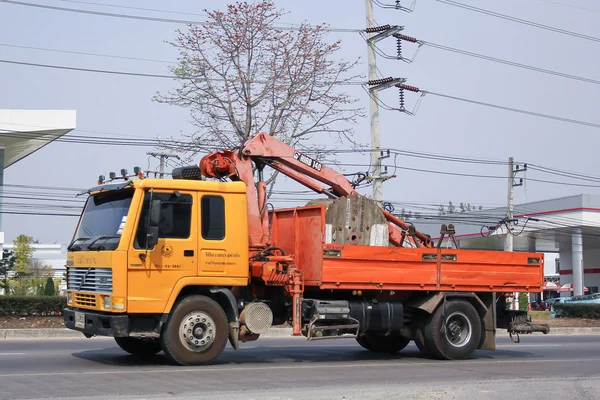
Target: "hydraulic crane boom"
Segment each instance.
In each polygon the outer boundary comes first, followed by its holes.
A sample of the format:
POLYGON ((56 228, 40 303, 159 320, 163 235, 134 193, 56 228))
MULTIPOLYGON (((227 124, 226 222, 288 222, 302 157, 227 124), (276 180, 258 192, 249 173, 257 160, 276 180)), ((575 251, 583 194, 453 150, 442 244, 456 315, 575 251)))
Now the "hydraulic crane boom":
MULTIPOLYGON (((261 132, 246 141, 241 148, 214 152, 202 158, 200 168, 203 175, 214 178, 226 178, 243 181, 247 187, 250 247, 264 247, 269 245, 269 238, 266 187, 263 177, 263 169, 267 165, 318 193, 324 194, 333 199, 353 194, 360 195, 343 175, 271 136, 261 132), (254 183, 254 176, 252 162, 254 162, 258 175, 258 182, 254 183), (323 184, 330 186, 326 188, 323 184)), ((416 246, 433 247, 433 243, 428 235, 415 230, 413 226, 405 222, 386 211, 382 210, 385 217, 388 222, 390 242, 398 247, 411 240, 416 246)))

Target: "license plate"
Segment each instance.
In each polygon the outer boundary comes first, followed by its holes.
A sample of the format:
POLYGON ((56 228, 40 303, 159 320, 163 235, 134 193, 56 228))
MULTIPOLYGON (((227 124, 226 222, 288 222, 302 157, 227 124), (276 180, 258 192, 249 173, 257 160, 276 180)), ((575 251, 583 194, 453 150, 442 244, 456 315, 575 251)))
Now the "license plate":
POLYGON ((75 322, 75 327, 83 329, 85 326, 85 314, 81 312, 75 312, 75 318, 74 316, 75 322))

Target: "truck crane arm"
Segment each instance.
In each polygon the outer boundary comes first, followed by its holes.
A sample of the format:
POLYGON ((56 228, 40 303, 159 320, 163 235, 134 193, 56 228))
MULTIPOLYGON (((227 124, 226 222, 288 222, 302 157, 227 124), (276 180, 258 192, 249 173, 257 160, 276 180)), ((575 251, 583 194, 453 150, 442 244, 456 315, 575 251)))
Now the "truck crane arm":
MULTIPOLYGON (((211 153, 200 160, 200 170, 204 176, 220 179, 226 178, 243 181, 247 187, 250 247, 265 247, 269 241, 266 185, 263 179, 263 169, 267 165, 285 175, 316 192, 334 199, 350 195, 360 195, 343 175, 271 136, 262 131, 246 141, 242 147, 232 150, 223 150, 211 153), (253 161, 258 172, 258 182, 254 183, 254 172, 252 166, 253 161), (330 186, 327 189, 323 184, 330 186)), ((390 242, 397 246, 401 245, 411 238, 416 246, 433 247, 433 243, 428 235, 415 230, 413 226, 403 221, 385 210, 381 210, 388 222, 390 242)))

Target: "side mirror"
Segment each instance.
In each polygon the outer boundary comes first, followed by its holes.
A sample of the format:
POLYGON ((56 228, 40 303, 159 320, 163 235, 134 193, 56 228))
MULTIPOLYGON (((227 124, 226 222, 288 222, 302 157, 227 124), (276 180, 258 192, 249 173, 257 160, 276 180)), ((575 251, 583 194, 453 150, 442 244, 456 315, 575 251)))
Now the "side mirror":
POLYGON ((151 226, 148 231, 146 241, 146 249, 152 249, 158 242, 159 232, 159 228, 156 226, 151 226))
POLYGON ((150 226, 152 227, 156 227, 159 225, 160 221, 160 216, 161 212, 162 204, 161 200, 152 200, 151 206, 150 209, 150 226))

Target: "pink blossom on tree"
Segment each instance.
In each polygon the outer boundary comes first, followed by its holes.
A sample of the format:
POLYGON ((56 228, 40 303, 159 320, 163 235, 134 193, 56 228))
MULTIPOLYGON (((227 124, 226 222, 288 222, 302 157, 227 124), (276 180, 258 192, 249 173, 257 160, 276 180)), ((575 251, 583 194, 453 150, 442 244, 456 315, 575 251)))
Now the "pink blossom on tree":
POLYGON ((364 113, 353 98, 344 92, 346 85, 358 77, 350 73, 358 61, 349 62, 335 59, 340 48, 340 40, 330 43, 325 40, 326 26, 303 23, 293 29, 278 28, 277 23, 284 11, 275 8, 273 1, 263 0, 256 3, 239 2, 229 5, 225 11, 205 11, 208 15, 207 22, 200 26, 189 25, 185 32, 178 30, 176 40, 170 43, 179 50, 178 66, 171 69, 178 81, 178 88, 165 94, 157 94, 154 100, 188 108, 197 131, 189 136, 197 146, 181 146, 177 149, 193 157, 199 148, 207 149, 232 148, 238 146, 255 133, 263 131, 293 146, 300 148, 314 148, 309 139, 314 135, 328 134, 338 142, 352 142, 353 126, 364 113))

